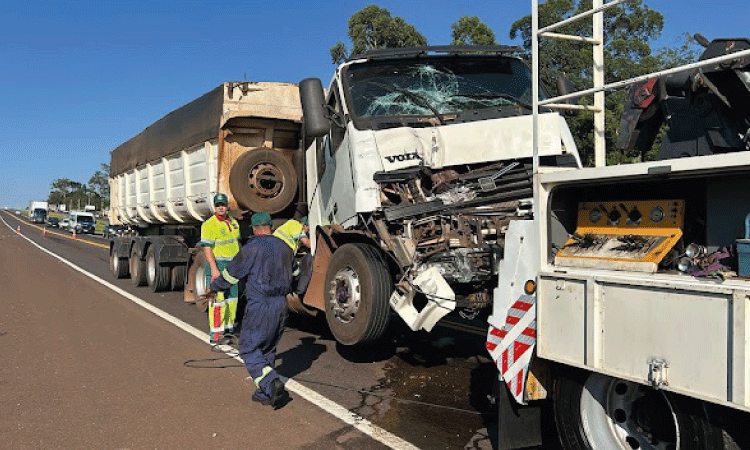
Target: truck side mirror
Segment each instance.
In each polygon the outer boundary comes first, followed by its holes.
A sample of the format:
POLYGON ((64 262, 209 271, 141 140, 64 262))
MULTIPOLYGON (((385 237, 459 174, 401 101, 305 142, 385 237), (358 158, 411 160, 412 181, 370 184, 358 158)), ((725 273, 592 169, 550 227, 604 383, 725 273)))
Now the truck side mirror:
POLYGON ((325 100, 321 80, 318 78, 306 78, 299 83, 299 87, 300 97, 303 114, 304 131, 306 136, 315 138, 324 136, 329 132, 331 125, 330 120, 326 117, 325 100))

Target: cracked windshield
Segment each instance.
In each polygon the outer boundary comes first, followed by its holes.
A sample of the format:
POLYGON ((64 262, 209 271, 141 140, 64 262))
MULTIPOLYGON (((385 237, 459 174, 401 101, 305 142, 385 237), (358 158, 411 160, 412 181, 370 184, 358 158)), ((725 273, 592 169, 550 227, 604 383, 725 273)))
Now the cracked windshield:
POLYGON ((348 72, 348 88, 354 114, 359 117, 417 115, 432 115, 439 116, 470 110, 511 106, 529 107, 531 100, 531 79, 527 66, 519 60, 506 58, 479 58, 471 60, 441 59, 408 60, 398 63, 353 65, 348 72))

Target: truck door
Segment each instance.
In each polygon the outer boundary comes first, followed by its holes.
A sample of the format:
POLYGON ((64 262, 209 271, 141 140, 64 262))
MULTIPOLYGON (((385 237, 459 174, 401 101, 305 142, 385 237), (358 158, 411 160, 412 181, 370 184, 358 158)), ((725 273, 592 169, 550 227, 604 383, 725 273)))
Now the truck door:
POLYGON ((331 87, 328 101, 328 105, 335 113, 330 132, 316 143, 316 153, 315 157, 318 182, 309 205, 311 216, 320 218, 320 224, 328 224, 339 223, 355 215, 354 191, 348 135, 346 133, 346 125, 337 87, 335 81, 331 87))

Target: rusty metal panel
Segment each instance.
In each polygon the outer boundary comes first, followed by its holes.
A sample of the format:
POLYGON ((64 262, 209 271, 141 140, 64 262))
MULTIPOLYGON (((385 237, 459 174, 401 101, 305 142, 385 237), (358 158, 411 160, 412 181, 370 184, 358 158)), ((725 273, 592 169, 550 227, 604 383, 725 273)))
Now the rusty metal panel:
POLYGON ((305 305, 314 307, 319 309, 325 311, 325 281, 329 262, 332 255, 332 252, 328 245, 320 240, 316 249, 313 260, 313 273, 303 300, 305 305))

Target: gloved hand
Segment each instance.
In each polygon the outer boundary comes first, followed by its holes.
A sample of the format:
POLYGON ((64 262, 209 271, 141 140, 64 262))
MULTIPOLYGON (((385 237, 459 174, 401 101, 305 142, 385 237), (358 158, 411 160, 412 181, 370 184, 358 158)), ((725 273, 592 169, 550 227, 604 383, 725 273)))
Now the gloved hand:
POLYGON ((200 296, 200 299, 206 301, 211 301, 215 299, 217 294, 218 293, 211 291, 210 289, 206 291, 206 293, 200 296))

